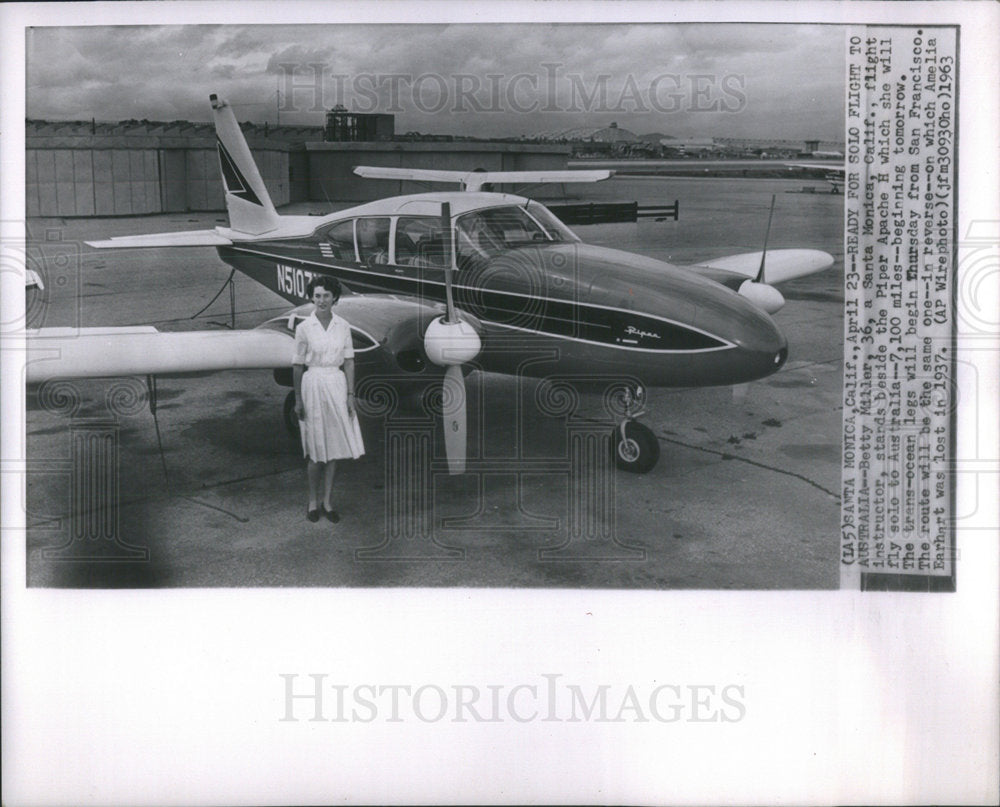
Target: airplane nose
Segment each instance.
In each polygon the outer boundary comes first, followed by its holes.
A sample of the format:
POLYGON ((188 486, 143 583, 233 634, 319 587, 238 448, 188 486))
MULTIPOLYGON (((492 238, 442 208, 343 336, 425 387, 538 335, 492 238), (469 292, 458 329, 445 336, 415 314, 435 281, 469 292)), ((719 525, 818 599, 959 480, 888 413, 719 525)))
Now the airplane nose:
POLYGON ((739 356, 739 366, 738 373, 744 377, 740 380, 733 383, 742 383, 762 378, 778 371, 784 365, 788 355, 787 339, 773 326, 770 334, 757 334, 755 339, 747 340, 742 344, 737 344, 737 349, 739 356))

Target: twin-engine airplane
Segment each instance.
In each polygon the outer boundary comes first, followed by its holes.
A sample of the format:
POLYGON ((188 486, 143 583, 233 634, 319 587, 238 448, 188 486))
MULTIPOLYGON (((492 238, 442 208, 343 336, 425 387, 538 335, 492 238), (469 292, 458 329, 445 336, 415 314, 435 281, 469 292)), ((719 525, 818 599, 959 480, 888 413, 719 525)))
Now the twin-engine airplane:
MULTIPOLYGON (((359 394, 368 376, 399 383, 440 378, 444 367, 445 400, 445 444, 451 472, 464 470, 466 448, 463 367, 492 372, 575 381, 618 379, 627 386, 623 422, 614 430, 612 446, 620 468, 647 472, 660 456, 653 432, 636 421, 646 388, 742 384, 775 373, 788 357, 786 340, 770 317, 785 301, 773 284, 827 269, 834 258, 817 250, 782 249, 742 254, 682 267, 617 250, 586 245, 537 200, 486 190, 494 183, 590 182, 608 178, 610 171, 467 172, 362 166, 354 170, 362 177, 456 183, 462 190, 391 197, 320 217, 277 214, 230 106, 211 95, 229 221, 228 228, 125 237, 87 243, 96 248, 215 246, 222 260, 296 304, 296 309, 251 331, 162 333, 150 328, 73 330, 45 329, 28 334, 32 351, 49 350, 53 358, 29 363, 29 383, 64 377, 175 374, 238 368, 273 368, 277 381, 290 385, 293 328, 311 309, 304 292, 315 276, 335 276, 355 293, 345 293, 335 310, 351 324, 355 342, 359 394)), ((286 420, 294 402, 286 399, 286 420)))

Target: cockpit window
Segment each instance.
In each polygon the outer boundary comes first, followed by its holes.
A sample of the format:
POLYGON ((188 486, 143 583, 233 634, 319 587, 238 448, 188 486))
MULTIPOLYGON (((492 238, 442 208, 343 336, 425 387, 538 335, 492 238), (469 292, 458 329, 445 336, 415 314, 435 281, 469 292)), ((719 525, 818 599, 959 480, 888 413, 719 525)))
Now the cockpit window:
POLYGON ((385 217, 357 219, 357 240, 358 250, 361 262, 370 265, 387 263, 389 259, 389 243, 390 219, 385 217))
POLYGON ((397 219, 395 243, 395 263, 399 265, 411 265, 425 267, 443 268, 447 262, 447 234, 439 217, 412 217, 402 216, 397 219))
POLYGON ((324 253, 329 252, 330 256, 340 260, 355 261, 354 238, 354 220, 346 220, 338 223, 329 228, 325 233, 321 234, 321 244, 324 244, 324 253))
POLYGON ((581 241, 578 237, 550 211, 543 205, 532 200, 527 206, 527 211, 545 230, 552 241, 574 242, 581 241))
POLYGON ((472 212, 459 217, 456 222, 457 253, 460 267, 470 262, 490 258, 510 248, 534 243, 558 241, 577 241, 576 237, 542 206, 532 202, 527 204, 527 210, 520 206, 510 206, 489 208, 472 212), (538 218, 534 215, 537 209, 539 214, 538 218))

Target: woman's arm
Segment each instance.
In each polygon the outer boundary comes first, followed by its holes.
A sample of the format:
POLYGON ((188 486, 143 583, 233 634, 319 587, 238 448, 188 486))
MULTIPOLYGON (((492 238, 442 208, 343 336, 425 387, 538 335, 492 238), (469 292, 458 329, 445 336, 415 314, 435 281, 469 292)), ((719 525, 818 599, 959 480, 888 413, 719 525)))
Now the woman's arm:
POLYGON ((293 384, 295 399, 295 411, 296 415, 299 420, 304 420, 306 416, 301 391, 301 383, 304 370, 304 366, 300 364, 293 364, 293 384))
POLYGON ((308 338, 305 326, 301 322, 295 330, 295 348, 293 358, 293 386, 295 401, 295 412, 298 420, 304 420, 306 415, 301 392, 302 378, 305 371, 309 352, 308 338))
POLYGON ((355 367, 353 358, 348 358, 344 360, 343 369, 346 379, 347 393, 347 406, 349 415, 354 416, 355 412, 355 367))

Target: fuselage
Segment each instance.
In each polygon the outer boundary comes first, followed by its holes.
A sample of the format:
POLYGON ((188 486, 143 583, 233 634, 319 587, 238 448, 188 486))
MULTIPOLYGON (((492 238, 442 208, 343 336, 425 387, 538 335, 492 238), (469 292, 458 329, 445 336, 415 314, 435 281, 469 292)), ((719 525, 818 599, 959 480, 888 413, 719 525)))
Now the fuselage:
POLYGON ((562 376, 579 380, 630 377, 648 386, 695 386, 744 383, 776 372, 787 357, 786 341, 770 317, 735 292, 682 267, 627 252, 584 244, 541 205, 517 196, 487 193, 432 193, 382 200, 318 219, 310 236, 264 238, 218 247, 221 259, 295 303, 305 302, 307 282, 315 276, 334 276, 354 291, 395 293, 427 302, 445 300, 445 264, 454 254, 454 294, 456 306, 478 319, 484 348, 474 364, 488 371, 533 376, 562 376), (442 201, 450 203, 453 253, 449 251, 440 214, 442 201))

